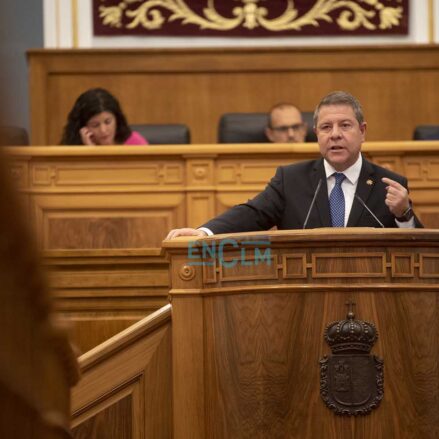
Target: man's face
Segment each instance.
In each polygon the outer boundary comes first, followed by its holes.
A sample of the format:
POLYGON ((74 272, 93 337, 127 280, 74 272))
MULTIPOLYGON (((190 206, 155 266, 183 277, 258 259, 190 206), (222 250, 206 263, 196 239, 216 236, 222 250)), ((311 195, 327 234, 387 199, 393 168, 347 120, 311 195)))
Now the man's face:
POLYGON ((304 142, 306 134, 306 124, 303 123, 300 111, 293 107, 287 107, 283 108, 279 108, 274 110, 271 115, 271 127, 266 127, 266 134, 269 140, 274 143, 295 143, 304 142))
POLYGON ((339 172, 343 171, 355 163, 360 153, 362 143, 365 139, 366 123, 364 122, 360 125, 355 116, 353 109, 348 105, 328 105, 320 108, 315 131, 318 139, 321 155, 339 172))

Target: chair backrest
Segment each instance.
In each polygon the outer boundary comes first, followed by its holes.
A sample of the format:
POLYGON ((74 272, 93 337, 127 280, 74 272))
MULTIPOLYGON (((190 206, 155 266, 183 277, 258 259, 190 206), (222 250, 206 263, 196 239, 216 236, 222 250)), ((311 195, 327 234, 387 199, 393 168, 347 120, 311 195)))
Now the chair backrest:
POLYGON ((415 127, 415 128, 413 136, 413 140, 439 140, 439 125, 422 125, 415 127))
MULTIPOLYGON (((218 143, 265 143, 269 142, 265 134, 265 129, 268 123, 268 113, 226 113, 221 116, 218 129, 218 143)), ((317 139, 313 130, 313 112, 302 112, 302 117, 308 126, 305 142, 316 142, 317 139)))
POLYGON ((21 127, 15 126, 0 126, 0 145, 5 146, 29 146, 29 137, 26 129, 21 127))
POLYGON ((305 139, 305 142, 317 142, 317 137, 314 131, 314 121, 313 119, 314 115, 314 111, 309 111, 307 112, 302 112, 302 117, 303 121, 307 124, 307 131, 305 139))
POLYGON ((131 129, 138 132, 151 144, 190 144, 190 132, 188 127, 183 124, 136 124, 134 125, 130 125, 131 129))

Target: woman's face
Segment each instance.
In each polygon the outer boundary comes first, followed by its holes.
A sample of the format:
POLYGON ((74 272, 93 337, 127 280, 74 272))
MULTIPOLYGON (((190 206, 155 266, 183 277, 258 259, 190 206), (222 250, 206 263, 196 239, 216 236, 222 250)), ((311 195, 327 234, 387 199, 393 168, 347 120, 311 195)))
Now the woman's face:
POLYGON ((116 119, 113 113, 105 111, 94 116, 88 120, 86 126, 91 133, 91 139, 95 145, 115 145, 116 125, 116 119))

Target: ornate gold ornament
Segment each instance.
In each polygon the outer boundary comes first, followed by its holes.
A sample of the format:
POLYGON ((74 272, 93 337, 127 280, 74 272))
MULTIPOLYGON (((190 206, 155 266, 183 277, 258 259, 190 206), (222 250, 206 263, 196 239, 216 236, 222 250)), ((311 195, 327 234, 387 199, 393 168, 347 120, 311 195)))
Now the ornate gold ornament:
POLYGON ((233 8, 232 13, 235 18, 227 18, 220 15, 215 8, 215 0, 207 0, 207 6, 203 10, 203 16, 198 15, 182 0, 123 0, 116 6, 99 6, 99 15, 104 25, 118 28, 122 27, 122 20, 124 15, 131 20, 125 27, 130 30, 140 26, 149 30, 160 29, 166 21, 170 22, 181 19, 183 25, 188 24, 196 25, 201 29, 207 29, 219 31, 228 31, 241 26, 248 29, 260 27, 273 32, 293 30, 299 31, 305 26, 319 27, 319 21, 333 23, 333 18, 328 14, 341 10, 335 21, 342 30, 355 30, 362 27, 372 31, 378 27, 370 21, 378 14, 380 20, 379 29, 388 29, 399 25, 403 12, 403 7, 384 6, 383 1, 373 0, 317 0, 312 8, 307 12, 299 17, 293 0, 285 0, 286 4, 284 12, 278 17, 271 19, 266 18, 268 14, 268 9, 258 5, 266 0, 234 0, 242 4, 233 8), (162 10, 167 10, 172 14, 166 19, 163 15, 162 10), (129 5, 141 3, 136 9, 129 9, 129 5), (367 10, 366 6, 373 8, 367 10))

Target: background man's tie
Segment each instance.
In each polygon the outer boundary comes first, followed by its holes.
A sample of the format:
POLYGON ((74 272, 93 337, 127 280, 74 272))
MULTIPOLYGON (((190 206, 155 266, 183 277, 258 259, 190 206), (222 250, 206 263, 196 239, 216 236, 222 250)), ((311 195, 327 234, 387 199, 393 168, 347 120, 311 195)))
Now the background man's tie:
POLYGON ((335 185, 331 192, 329 199, 331 218, 333 228, 334 227, 344 227, 345 207, 345 200, 343 191, 341 185, 346 176, 342 173, 334 173, 335 178, 336 180, 335 185))

